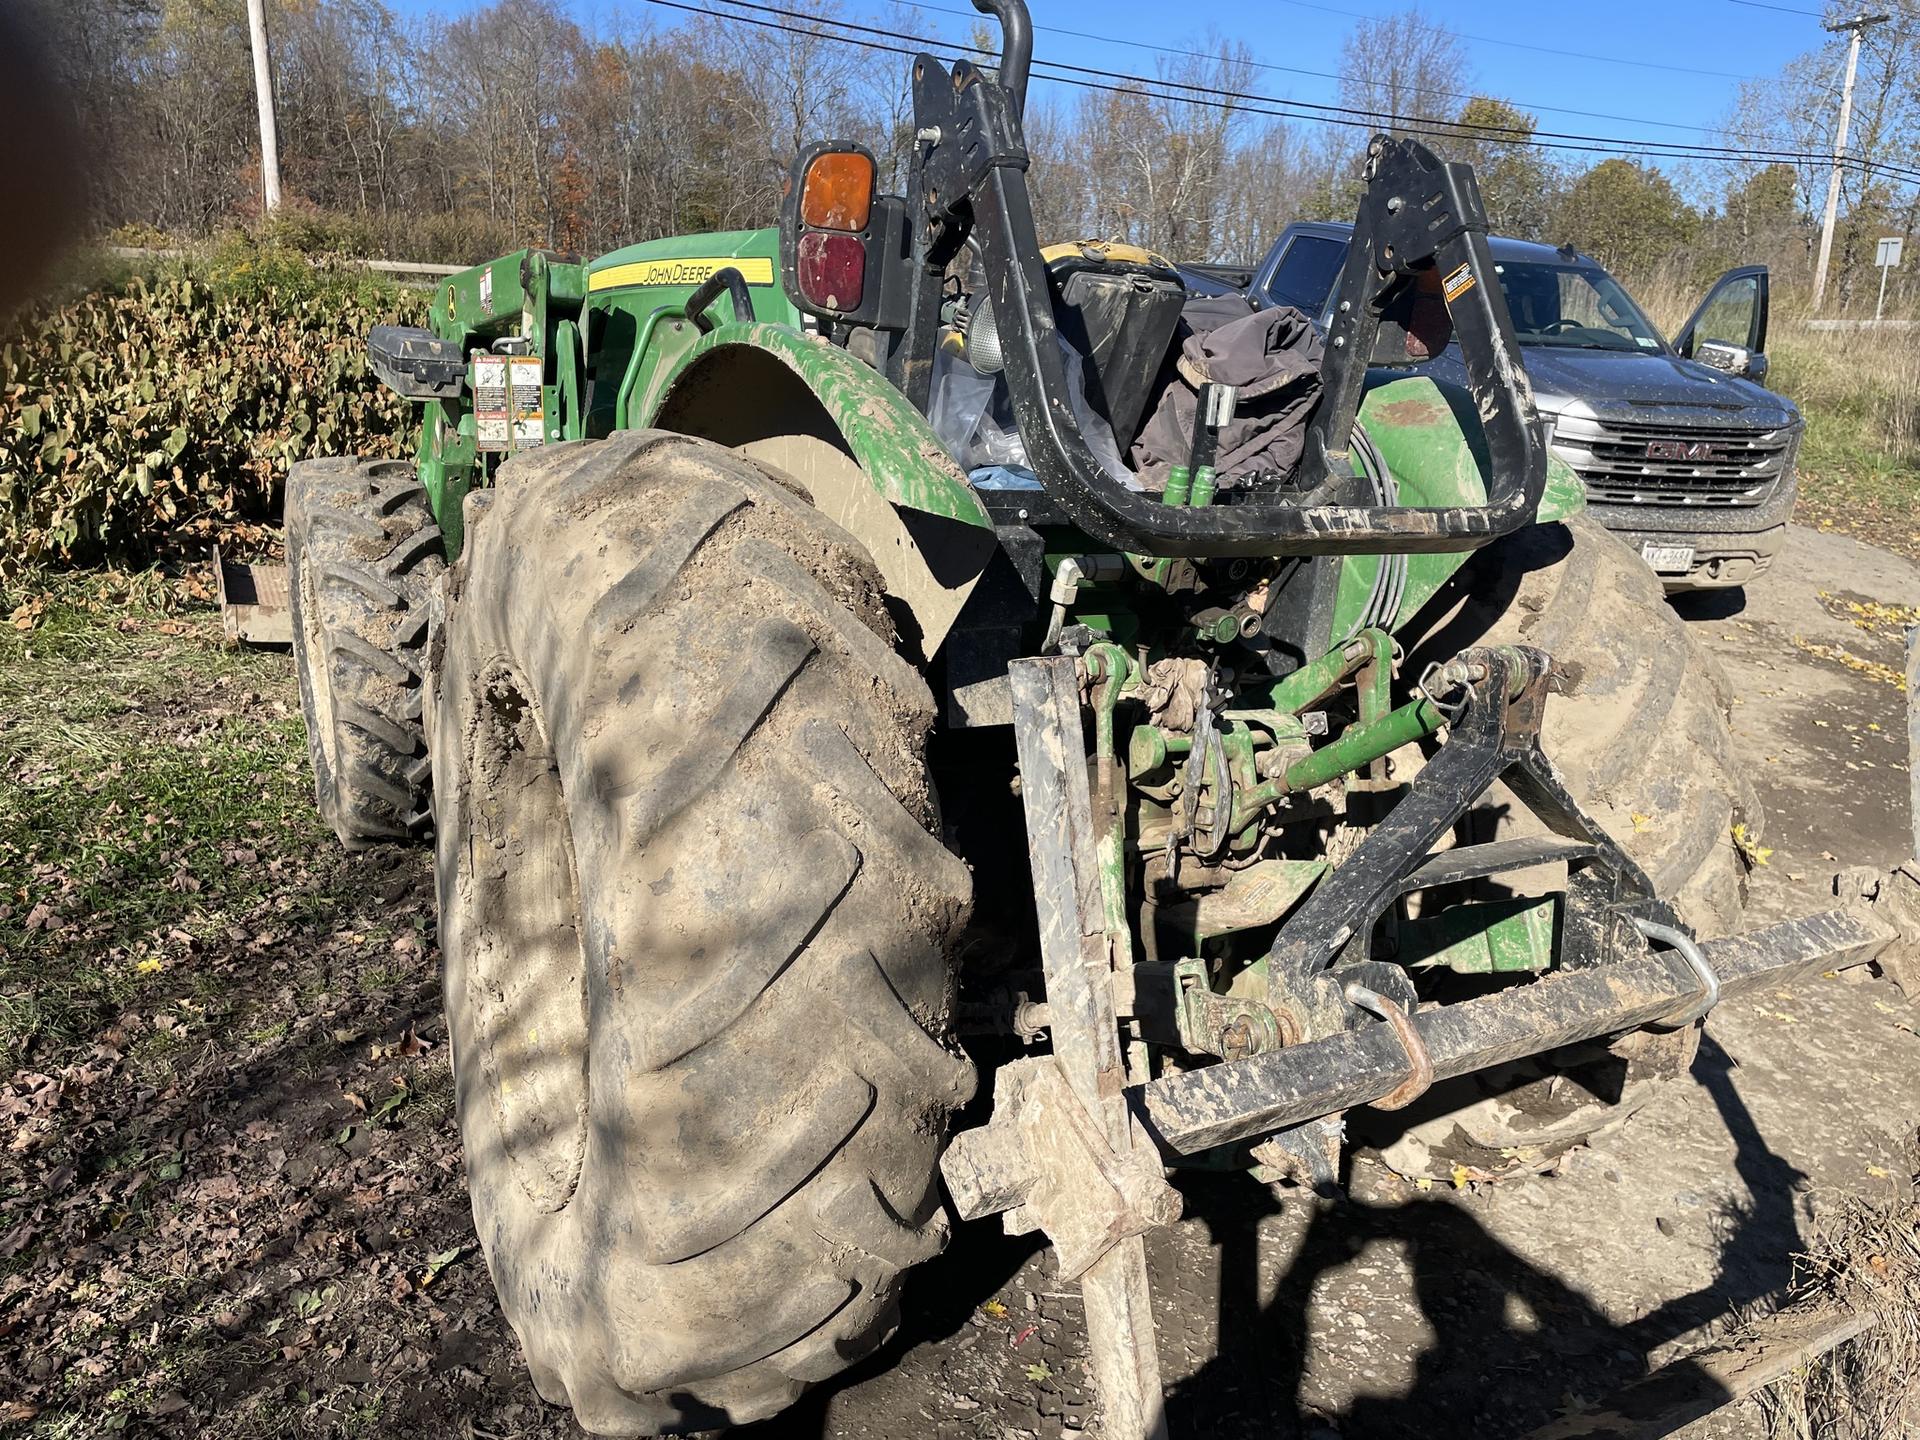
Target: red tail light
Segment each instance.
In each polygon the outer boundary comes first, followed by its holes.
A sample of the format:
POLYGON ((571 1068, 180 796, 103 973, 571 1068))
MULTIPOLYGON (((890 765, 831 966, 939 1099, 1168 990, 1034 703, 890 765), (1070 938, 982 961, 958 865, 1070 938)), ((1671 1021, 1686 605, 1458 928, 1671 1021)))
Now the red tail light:
POLYGON ((797 279, 802 298, 810 305, 832 312, 848 312, 860 309, 864 296, 866 252, 864 243, 854 235, 811 231, 800 236, 797 254, 797 279))
POLYGON ((905 205, 897 198, 877 194, 877 167, 871 152, 854 142, 836 141, 808 145, 793 162, 783 202, 780 225, 782 283, 795 306, 804 313, 835 324, 872 325, 877 321, 879 303, 897 288, 887 283, 888 238, 898 253, 906 254, 901 237, 905 205))

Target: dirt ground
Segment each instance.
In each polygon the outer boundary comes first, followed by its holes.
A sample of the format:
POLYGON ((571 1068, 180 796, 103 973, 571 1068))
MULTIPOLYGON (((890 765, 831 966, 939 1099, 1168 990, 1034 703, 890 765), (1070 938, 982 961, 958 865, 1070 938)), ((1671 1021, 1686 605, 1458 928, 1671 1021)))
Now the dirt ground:
MULTIPOLYGON (((1356 1164, 1347 1203, 1332 1206, 1229 1176, 1186 1183, 1188 1219, 1150 1242, 1170 1428, 1176 1437, 1395 1437, 1418 1432, 1518 1437, 1561 1415, 1596 1406, 1620 1385, 1712 1338, 1735 1312, 1762 1305, 1786 1285, 1824 1191, 1889 1195, 1910 1184, 1909 1152, 1920 1113, 1920 1014, 1889 983, 1857 973, 1723 1006, 1712 1018, 1690 1082, 1545 1177, 1457 1191, 1419 1191, 1374 1165, 1356 1164)), ((1796 528, 1774 573, 1751 591, 1683 597, 1674 602, 1725 669, 1736 697, 1735 731, 1768 816, 1751 882, 1756 919, 1782 918, 1833 903, 1824 889, 1838 863, 1892 866, 1912 851, 1899 634, 1920 602, 1920 566, 1838 534, 1796 528)), ((756 1434, 846 1440, 1063 1434, 1086 1415, 1077 1303, 1033 1246, 972 1225, 909 1292, 909 1330, 883 1355, 756 1434), (981 1310, 990 1285, 1006 1315, 981 1310)), ((1760 1435, 1758 1410, 1747 1404, 1717 1418, 1703 1434, 1760 1435)))
MULTIPOLYGON (((427 861, 418 851, 340 856, 306 815, 291 671, 281 658, 221 656, 201 620, 176 628, 139 620, 47 640, 30 668, 67 646, 90 683, 73 701, 0 691, 0 765, 17 772, 0 803, 0 1030, 13 1026, 0 1100, 0 1431, 54 1439, 102 1434, 576 1436, 569 1418, 537 1401, 492 1300, 466 1208, 437 1008, 427 861), (181 832, 173 834, 135 778, 177 761, 181 832), (217 765, 243 768, 232 798, 194 784, 217 765), (76 956, 97 957, 110 985, 58 978, 76 956), (115 849, 130 828, 154 843, 115 849)), ((1899 1192, 1920 1107, 1920 1014, 1882 980, 1820 978, 1717 1011, 1690 1082, 1547 1177, 1457 1190, 1418 1190, 1363 1162, 1340 1204, 1220 1176, 1185 1181, 1189 1218, 1150 1245, 1174 1436, 1516 1435, 1583 1409, 1780 1291, 1827 1196, 1899 1192)), ((1751 592, 1678 601, 1733 682, 1737 733, 1768 811, 1753 901, 1768 918, 1818 907, 1837 862, 1892 865, 1910 850, 1898 630, 1920 598, 1920 567, 1836 534, 1797 529, 1774 575, 1751 592)), ((961 1227, 949 1252, 910 1280, 902 1333, 879 1355, 747 1435, 856 1440, 1061 1436, 1089 1423, 1078 1303, 1031 1238, 1008 1239, 990 1223, 961 1227)), ((1761 1434, 1745 1405, 1712 1423, 1720 1436, 1761 1434)))

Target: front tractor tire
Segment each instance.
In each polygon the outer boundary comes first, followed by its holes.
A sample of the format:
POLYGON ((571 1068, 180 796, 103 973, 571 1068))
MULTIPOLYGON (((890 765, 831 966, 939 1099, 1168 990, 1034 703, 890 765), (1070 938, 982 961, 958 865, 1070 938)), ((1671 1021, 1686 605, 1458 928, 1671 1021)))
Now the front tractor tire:
POLYGON ((319 812, 349 850, 379 842, 421 840, 430 824, 431 778, 423 716, 423 685, 430 601, 446 570, 441 535, 413 466, 405 461, 328 458, 294 464, 287 482, 285 525, 293 647, 319 812))
POLYGON ((638 431, 514 460, 469 505, 468 546, 453 573, 434 669, 436 863, 456 1094, 476 1223, 498 1294, 540 1392, 597 1434, 677 1433, 761 1419, 877 1347, 894 1327, 903 1270, 943 1249, 948 1224, 934 1177, 947 1114, 973 1092, 973 1068, 941 1040, 953 992, 947 944, 970 904, 969 872, 941 843, 923 752, 934 703, 919 673, 895 654, 875 571, 857 544, 765 469, 707 441, 638 431))

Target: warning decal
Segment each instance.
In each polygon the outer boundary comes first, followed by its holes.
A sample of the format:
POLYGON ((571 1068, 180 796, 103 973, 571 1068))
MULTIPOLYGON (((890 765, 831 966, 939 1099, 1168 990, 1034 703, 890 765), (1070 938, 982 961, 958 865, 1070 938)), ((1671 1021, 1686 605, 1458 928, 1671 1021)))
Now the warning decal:
POLYGON ((1449 303, 1453 302, 1473 288, 1476 283, 1468 264, 1463 264, 1443 279, 1443 287, 1445 299, 1449 303))
POLYGON ((541 385, 544 364, 539 356, 524 355, 509 357, 509 399, 512 415, 512 439, 514 448, 540 445, 545 443, 543 402, 541 385))
POLYGON ((774 281, 773 262, 769 256, 745 257, 723 257, 665 258, 636 261, 613 266, 593 274, 588 282, 591 291, 635 286, 690 287, 699 285, 723 268, 737 268, 748 285, 772 285, 774 281))
POLYGON ((472 359, 472 386, 474 398, 477 449, 483 451, 503 451, 511 448, 507 357, 476 353, 472 359))
POLYGON ((529 355, 508 356, 476 353, 472 358, 472 385, 476 430, 476 448, 480 451, 508 451, 545 444, 542 383, 543 363, 540 357, 529 355))

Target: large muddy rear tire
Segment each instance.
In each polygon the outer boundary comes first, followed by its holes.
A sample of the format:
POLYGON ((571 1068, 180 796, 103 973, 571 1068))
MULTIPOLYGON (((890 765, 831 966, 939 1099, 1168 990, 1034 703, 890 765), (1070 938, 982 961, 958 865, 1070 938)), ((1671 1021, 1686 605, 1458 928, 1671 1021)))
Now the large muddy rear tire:
MULTIPOLYGON (((1636 554, 1584 513, 1564 522, 1534 526, 1478 555, 1435 601, 1411 642, 1410 672, 1475 644, 1524 643, 1546 650, 1564 676, 1547 708, 1543 742, 1577 799, 1637 861, 1684 921, 1707 939, 1736 929, 1745 904, 1746 870, 1733 827, 1758 840, 1761 809, 1735 758, 1727 718, 1730 699, 1723 675, 1666 602, 1659 581, 1636 554)), ((1408 1128, 1381 1151, 1400 1173, 1446 1179, 1458 1165, 1479 1176, 1542 1168, 1568 1149, 1622 1124, 1691 1064, 1700 1039, 1698 1026, 1667 1034, 1636 1032, 1613 1043, 1578 1046, 1439 1086, 1403 1115, 1408 1128)), ((1519 807, 1497 790, 1477 813, 1475 840, 1507 834, 1519 807)))
POLYGON ((946 944, 970 903, 970 875, 941 843, 923 756, 933 700, 919 673, 896 655, 874 568, 852 539, 754 463, 703 440, 639 431, 511 461, 493 492, 475 496, 434 664, 437 856, 447 1007, 474 1217, 498 1293, 540 1392, 597 1434, 675 1433, 761 1419, 878 1346, 895 1326, 902 1272, 944 1247, 948 1224, 934 1175, 948 1112, 973 1092, 972 1066, 942 1042, 952 991, 946 944))
POLYGON ((422 709, 429 603, 445 569, 441 535, 412 464, 403 461, 326 458, 296 463, 288 478, 285 522, 294 657, 308 739, 317 808, 347 849, 359 849, 376 842, 423 840, 430 823, 431 780, 422 709))

